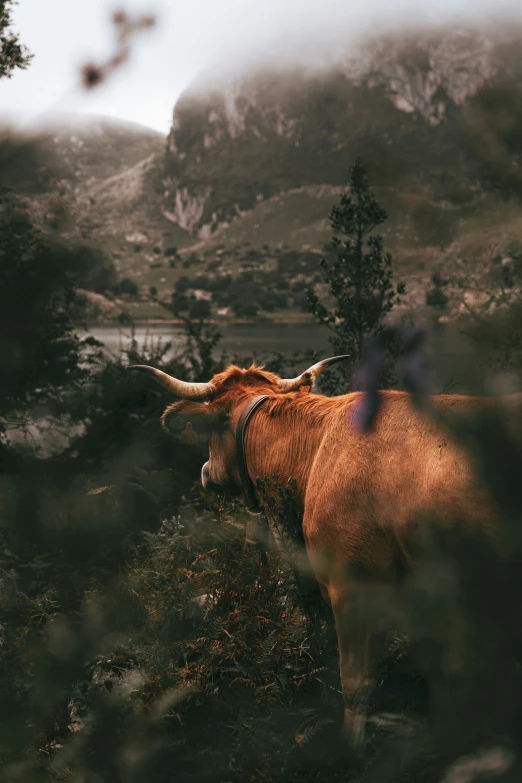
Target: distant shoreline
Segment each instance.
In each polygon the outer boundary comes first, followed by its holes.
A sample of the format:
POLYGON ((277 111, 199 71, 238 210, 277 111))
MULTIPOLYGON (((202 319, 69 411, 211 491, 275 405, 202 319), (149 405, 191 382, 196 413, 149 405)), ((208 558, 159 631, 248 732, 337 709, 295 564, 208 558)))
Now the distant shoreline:
MULTIPOLYGON (((127 329, 133 327, 179 325, 183 325, 184 321, 177 319, 137 319, 127 323, 121 323, 117 321, 98 321, 86 322, 87 329, 96 328, 118 328, 127 329)), ((310 319, 302 319, 289 320, 277 319, 255 320, 243 320, 237 319, 230 321, 224 321, 212 319, 204 319, 205 324, 227 327, 238 325, 254 325, 265 326, 273 324, 283 325, 287 326, 296 325, 302 326, 313 325, 320 326, 316 322, 310 319)))
MULTIPOLYGON (((241 326, 251 325, 258 326, 280 325, 285 326, 316 326, 323 329, 309 314, 303 313, 303 317, 288 319, 283 318, 249 319, 233 319, 229 320, 213 319, 204 319, 205 324, 226 328, 232 327, 236 325, 241 326)), ((141 328, 149 326, 156 327, 175 325, 183 326, 184 320, 172 318, 166 319, 145 319, 139 318, 127 323, 112 320, 102 321, 87 321, 87 329, 96 328, 117 328, 128 329, 134 327, 141 328)), ((396 311, 402 315, 407 315, 421 322, 430 322, 438 314, 430 312, 426 307, 414 312, 404 310, 396 311)), ((449 316, 445 313, 445 324, 451 324, 462 323, 464 319, 457 315, 449 316)))

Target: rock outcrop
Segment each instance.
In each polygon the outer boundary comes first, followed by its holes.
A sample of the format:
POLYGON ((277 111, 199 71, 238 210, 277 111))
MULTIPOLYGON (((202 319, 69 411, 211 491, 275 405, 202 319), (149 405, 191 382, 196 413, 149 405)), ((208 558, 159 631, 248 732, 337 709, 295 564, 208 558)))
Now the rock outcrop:
POLYGON ((406 183, 409 190, 449 204, 457 190, 475 194, 488 177, 480 146, 472 136, 468 109, 484 92, 500 85, 517 88, 522 69, 521 30, 487 32, 476 29, 437 30, 399 39, 388 36, 370 41, 328 71, 313 72, 302 69, 260 70, 230 78, 223 84, 205 88, 203 77, 181 97, 176 106, 166 154, 163 207, 164 215, 197 238, 206 238, 254 208, 260 201, 296 188, 321 185, 340 186, 345 182, 347 168, 359 154, 369 163, 376 184, 406 183))

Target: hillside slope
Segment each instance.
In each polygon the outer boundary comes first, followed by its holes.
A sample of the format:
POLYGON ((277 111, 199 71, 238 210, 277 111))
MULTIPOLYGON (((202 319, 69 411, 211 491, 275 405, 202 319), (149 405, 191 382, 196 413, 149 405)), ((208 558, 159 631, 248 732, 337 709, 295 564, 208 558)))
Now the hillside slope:
POLYGON ((305 286, 318 283, 318 261, 332 235, 327 215, 345 187, 348 169, 359 155, 368 166, 377 196, 390 215, 382 229, 399 276, 407 282, 411 307, 422 305, 434 269, 439 270, 457 299, 467 290, 490 283, 492 265, 519 263, 522 249, 522 28, 514 26, 509 30, 443 29, 420 32, 414 37, 378 37, 347 53, 345 59, 324 70, 254 67, 240 69, 220 81, 202 74, 177 102, 168 139, 146 128, 100 119, 91 124, 46 131, 24 140, 4 134, 0 171, 0 185, 11 185, 24 195, 42 226, 59 224, 64 235, 101 248, 114 262, 120 275, 133 277, 160 314, 159 300, 167 304, 176 285, 176 300, 186 308, 197 302, 211 302, 211 314, 258 312, 268 317, 303 317, 305 286), (278 296, 252 298, 252 288, 278 290, 278 296))
POLYGON ((142 126, 106 118, 84 119, 68 116, 60 125, 45 127, 37 132, 23 133, 4 128, 0 136, 0 186, 12 188, 28 202, 43 228, 58 213, 67 218, 63 224, 70 238, 78 238, 111 251, 117 248, 125 254, 127 244, 136 242, 134 234, 139 233, 141 243, 146 245, 183 244, 187 241, 186 233, 162 216, 161 184, 165 139, 162 134, 142 126))

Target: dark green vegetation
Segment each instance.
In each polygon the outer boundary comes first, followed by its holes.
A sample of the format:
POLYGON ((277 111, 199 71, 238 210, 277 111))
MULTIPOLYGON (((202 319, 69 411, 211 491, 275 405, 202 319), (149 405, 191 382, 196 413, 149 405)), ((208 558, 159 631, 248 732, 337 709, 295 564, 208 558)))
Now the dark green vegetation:
POLYGON ((0 342, 4 366, 0 388, 0 432, 4 435, 9 422, 23 419, 26 414, 43 406, 40 415, 58 411, 63 403, 61 391, 64 383, 72 390, 82 375, 79 366, 81 350, 80 339, 74 334, 71 308, 75 297, 74 290, 75 273, 80 273, 82 259, 41 235, 33 226, 26 211, 12 192, 0 192, 0 342))
MULTIPOLYGON (((520 780, 520 561, 521 459, 515 416, 447 423, 474 454, 483 479, 489 483, 508 527, 509 547, 498 551, 475 537, 449 542, 425 521, 418 544, 421 568, 405 580, 399 602, 383 609, 393 628, 372 705, 369 742, 361 756, 342 743, 338 733, 342 712, 334 634, 327 610, 280 549, 267 551, 245 536, 245 512, 216 498, 203 498, 198 475, 205 456, 205 443, 183 444, 160 429, 159 418, 169 399, 164 391, 140 376, 129 377, 127 363, 149 363, 188 380, 207 380, 223 366, 217 330, 187 318, 187 349, 167 363, 166 346, 150 345, 143 356, 132 343, 122 356, 107 361, 92 342, 82 346, 71 331, 70 288, 79 271, 71 264, 75 256, 51 247, 6 194, 0 236, 3 265, 11 274, 4 304, 28 326, 3 349, 3 361, 12 369, 0 387, 3 428, 0 470, 0 758, 2 782, 72 781, 152 783, 166 781, 345 781, 435 783, 466 768, 497 770, 498 781, 520 780), (67 437, 50 449, 49 436, 62 430, 67 437), (438 688, 441 673, 450 677, 448 690, 438 688), (32 279, 43 297, 31 298, 32 279)), ((299 513, 289 484, 269 508, 277 540, 287 543, 286 552, 299 551, 299 513)), ((489 322, 488 339, 503 367, 504 324, 489 322)), ((510 369, 520 371, 520 354, 510 353, 510 369)))
POLYGON ((271 314, 285 312, 287 319, 289 313, 306 313, 308 309, 306 290, 310 283, 320 282, 316 253, 286 251, 279 254, 275 264, 264 264, 260 252, 246 252, 235 275, 228 271, 226 261, 223 257, 206 265, 204 273, 191 278, 188 273, 181 275, 175 283, 171 304, 174 312, 184 311, 191 312, 204 296, 212 306, 213 314, 229 314, 239 319, 268 318, 271 314))

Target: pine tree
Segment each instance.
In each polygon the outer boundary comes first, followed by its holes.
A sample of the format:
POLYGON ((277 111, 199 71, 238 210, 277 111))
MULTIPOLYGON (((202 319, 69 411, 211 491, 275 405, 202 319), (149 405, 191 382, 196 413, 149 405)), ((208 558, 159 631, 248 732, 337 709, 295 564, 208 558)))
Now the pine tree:
POLYGON ((0 78, 5 77, 10 78, 13 71, 17 68, 26 69, 32 57, 24 45, 20 43, 17 35, 10 29, 12 24, 12 7, 15 3, 11 0, 0 0, 0 78))
MULTIPOLYGON (((333 300, 332 310, 320 299, 315 290, 309 289, 307 293, 310 311, 319 323, 327 327, 332 333, 330 340, 334 354, 350 354, 352 360, 338 366, 342 381, 332 373, 324 381, 323 388, 329 392, 339 391, 346 392, 353 388, 352 375, 354 367, 361 361, 366 337, 380 338, 390 359, 396 352, 396 345, 384 326, 384 320, 405 291, 404 283, 394 284, 391 254, 384 251, 383 237, 372 232, 387 219, 387 213, 378 203, 371 188, 367 169, 358 158, 349 173, 348 190, 341 197, 340 203, 331 209, 330 222, 334 233, 331 243, 335 253, 334 257, 321 259, 324 280, 328 287, 328 297, 333 300)), ((389 384, 392 377, 389 366, 383 374, 383 384, 389 384)))

